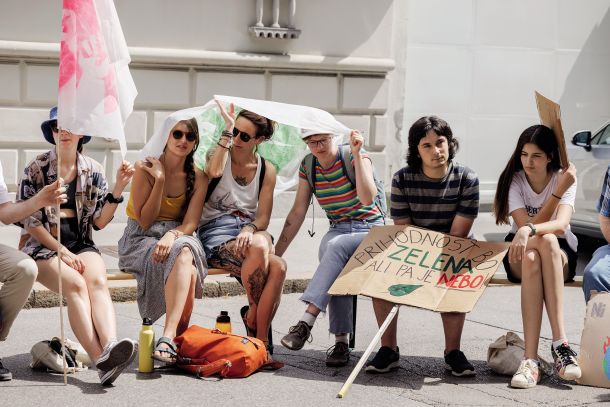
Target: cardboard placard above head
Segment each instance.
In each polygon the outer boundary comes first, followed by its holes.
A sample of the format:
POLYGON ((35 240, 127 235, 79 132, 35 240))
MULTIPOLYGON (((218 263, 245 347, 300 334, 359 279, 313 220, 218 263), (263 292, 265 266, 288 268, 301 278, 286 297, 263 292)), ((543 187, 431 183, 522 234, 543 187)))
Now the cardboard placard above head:
MULTIPOLYGON (((299 164, 308 151, 307 147, 300 137, 301 129, 308 129, 342 136, 349 135, 350 129, 338 121, 328 112, 312 107, 260 100, 218 95, 213 97, 225 105, 227 112, 231 103, 236 107, 236 115, 240 109, 245 109, 275 121, 278 125, 271 139, 259 145, 256 150, 267 160, 274 164, 277 170, 276 194, 297 184, 299 164)), ((200 140, 195 156, 195 164, 202 170, 204 166, 207 151, 215 147, 221 133, 224 129, 224 121, 215 100, 211 100, 203 106, 190 108, 178 111, 169 115, 140 152, 140 158, 143 159, 148 156, 158 157, 162 154, 171 131, 178 121, 194 118, 197 120, 200 140)), ((340 140, 336 136, 335 143, 340 140)))
POLYGON ((331 295, 362 295, 386 300, 393 303, 414 306, 440 312, 470 312, 478 300, 500 264, 509 246, 507 242, 482 242, 464 238, 460 238, 412 226, 397 226, 377 226, 372 229, 354 253, 329 291, 331 295))
POLYGON ((552 129, 558 144, 560 162, 561 168, 565 170, 569 165, 565 140, 561 122, 561 114, 560 105, 545 97, 536 91, 535 96, 538 111, 541 122, 543 125, 552 129))

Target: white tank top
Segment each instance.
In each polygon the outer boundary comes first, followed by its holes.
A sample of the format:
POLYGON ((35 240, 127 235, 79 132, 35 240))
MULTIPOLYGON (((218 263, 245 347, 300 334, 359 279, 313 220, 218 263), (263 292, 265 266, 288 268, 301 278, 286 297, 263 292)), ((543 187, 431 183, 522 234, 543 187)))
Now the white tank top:
POLYGON ((258 207, 259 186, 259 182, 261 167, 261 160, 260 155, 257 155, 258 164, 256 173, 252 181, 248 184, 244 186, 238 184, 234 179, 231 168, 231 156, 229 153, 227 160, 222 176, 220 180, 209 199, 204 206, 201 221, 204 224, 223 215, 230 214, 253 221, 258 207))

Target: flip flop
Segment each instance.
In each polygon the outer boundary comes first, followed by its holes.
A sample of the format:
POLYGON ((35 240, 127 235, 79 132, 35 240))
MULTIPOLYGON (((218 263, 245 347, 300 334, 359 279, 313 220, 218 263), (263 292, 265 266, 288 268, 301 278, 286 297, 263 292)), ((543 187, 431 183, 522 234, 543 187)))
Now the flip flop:
POLYGON ((247 336, 254 337, 256 337, 256 329, 253 329, 248 326, 246 316, 249 310, 249 306, 245 304, 240 310, 240 314, 245 327, 246 328, 247 336))
POLYGON ((176 362, 177 354, 176 349, 176 345, 173 340, 167 337, 162 336, 158 340, 155 347, 152 357, 155 360, 169 364, 175 364, 176 362), (154 351, 155 352, 164 353, 171 355, 170 357, 167 357, 159 355, 155 355, 154 351), (161 345, 163 344, 167 345, 167 348, 162 348, 161 345))

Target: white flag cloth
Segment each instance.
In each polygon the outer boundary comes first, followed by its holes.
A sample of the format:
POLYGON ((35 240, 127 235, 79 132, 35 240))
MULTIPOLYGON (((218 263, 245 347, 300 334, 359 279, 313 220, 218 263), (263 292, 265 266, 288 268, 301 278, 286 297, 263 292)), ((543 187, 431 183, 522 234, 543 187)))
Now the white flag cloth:
MULTIPOLYGON (((280 125, 276 130, 271 140, 261 144, 259 148, 260 154, 275 165, 278 172, 275 194, 290 188, 297 183, 298 169, 300 162, 308 151, 307 147, 300 137, 300 129, 308 129, 346 137, 350 134, 350 129, 338 121, 328 112, 312 107, 267 101, 219 95, 213 96, 227 106, 227 111, 229 104, 233 103, 236 107, 248 110, 275 121, 280 125)), ((220 134, 224 128, 224 124, 215 101, 211 100, 202 106, 180 110, 169 115, 140 152, 140 160, 149 156, 159 157, 164 149, 171 131, 178 121, 193 118, 197 119, 200 137, 200 142, 194 162, 200 167, 206 150, 215 147, 220 134)), ((342 137, 335 137, 335 142, 339 142, 342 137)))
POLYGON ((124 125, 132 110, 137 91, 129 70, 130 58, 113 0, 63 0, 62 33, 59 72, 58 126, 73 133, 118 140, 123 156, 126 152, 124 125))

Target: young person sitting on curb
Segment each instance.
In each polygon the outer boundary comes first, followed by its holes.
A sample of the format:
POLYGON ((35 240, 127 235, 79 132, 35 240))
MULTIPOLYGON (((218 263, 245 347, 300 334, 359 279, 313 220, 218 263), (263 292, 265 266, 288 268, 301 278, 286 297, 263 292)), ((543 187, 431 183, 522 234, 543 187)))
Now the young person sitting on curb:
POLYGON ((188 328, 195 298, 202 298, 204 281, 207 271, 204 252, 199 241, 193 234, 197 227, 202 211, 204 197, 207 190, 207 178, 203 172, 195 170, 194 157, 199 141, 198 125, 195 118, 185 118, 174 123, 169 117, 164 124, 161 135, 164 147, 159 157, 150 156, 137 162, 127 209, 128 221, 118 245, 119 267, 135 275, 137 282, 139 316, 155 321, 165 314, 165 321, 162 335, 157 341, 152 358, 170 365, 175 363, 177 354, 174 339, 188 328))
POLYGON ((246 291, 249 305, 242 307, 240 312, 248 335, 260 339, 271 353, 268 335, 269 329, 280 302, 286 273, 286 263, 275 254, 271 235, 266 231, 271 217, 276 179, 276 170, 272 163, 263 159, 257 152, 257 147, 262 143, 271 139, 275 129, 275 123, 267 118, 246 110, 241 110, 235 118, 234 105, 228 113, 223 105, 217 101, 221 113, 225 122, 225 128, 216 147, 210 151, 205 170, 210 182, 198 234, 204 248, 210 266, 228 270, 232 276, 240 278, 246 291))
POLYGON ((284 346, 292 350, 300 350, 311 337, 311 330, 318 315, 329 307, 330 332, 335 335, 336 344, 327 351, 326 365, 336 367, 345 366, 349 359, 348 335, 353 332, 352 319, 352 296, 330 296, 327 292, 334 282, 353 253, 373 226, 384 224, 384 213, 378 199, 372 163, 367 153, 363 151, 363 137, 356 131, 351 131, 349 146, 337 146, 333 141, 333 135, 303 129, 301 136, 312 152, 302 161, 299 171, 299 182, 294 204, 287 217, 276 248, 276 255, 283 255, 303 223, 313 193, 324 210, 330 222, 329 230, 322 240, 319 250, 319 264, 314 275, 300 299, 307 304, 306 311, 296 325, 292 326, 281 341, 284 346), (348 177, 347 165, 354 169, 355 177, 348 177))
POLYGON ((78 340, 96 365, 101 385, 111 384, 131 362, 136 354, 136 343, 127 337, 117 341, 116 318, 106 279, 106 267, 99 250, 92 239, 93 229, 99 230, 109 224, 122 198, 121 194, 133 175, 133 167, 125 160, 117 169, 114 189, 109 193, 102 165, 81 152, 84 145, 90 140, 90 136, 75 134, 57 127, 57 107, 50 110, 50 119, 40 124, 45 139, 55 147, 50 151, 40 154, 26 167, 19 186, 18 199, 23 200, 33 199, 37 192, 54 183, 60 178, 66 182, 67 201, 61 205, 58 212, 56 207, 47 207, 35 212, 21 222, 23 226, 20 249, 35 260, 39 271, 37 280, 51 290, 58 293, 60 275, 66 299, 70 324, 78 340), (63 261, 60 274, 57 256, 63 261), (61 239, 61 246, 58 254, 58 235, 61 239))
MULTIPOLYGON (((26 302, 33 284, 36 280, 38 269, 35 261, 19 250, 0 244, 0 341, 5 341, 15 318, 26 302)), ((3 176, 2 167, 0 162, 0 223, 9 224, 22 220, 44 207, 56 205, 67 200, 60 180, 44 187, 40 192, 30 199, 22 202, 12 203, 3 176)), ((0 381, 12 380, 12 373, 5 367, 0 359, 0 381)))
MULTIPOLYGON (((407 166, 399 170, 393 177, 391 195, 391 216, 396 225, 412 225, 463 238, 469 237, 473 223, 478 214, 479 200, 479 183, 477 175, 470 169, 453 161, 459 145, 446 121, 434 116, 419 118, 410 128, 408 137, 407 166)), ((441 313, 445 337, 444 360, 454 376, 471 376, 475 374, 474 368, 460 349, 461 336, 465 318, 465 313, 441 313)), ((399 349, 397 345, 397 315, 390 324, 381 339, 382 346, 372 361, 367 363, 366 373, 385 373, 399 367, 399 349)), ((395 304, 374 297, 373 303, 375 314, 380 327, 395 304)))
POLYGON ((594 253, 591 260, 585 268, 583 278, 583 289, 586 301, 588 302, 592 291, 604 292, 610 291, 610 164, 606 173, 602 190, 597 207, 599 214, 600 227, 607 244, 597 249, 594 253))
POLYGON ((521 284, 521 311, 525 344, 524 357, 511 381, 511 386, 515 388, 533 388, 541 378, 538 359, 538 351, 543 309, 546 309, 552 333, 551 351, 558 374, 563 380, 575 380, 582 375, 574 352, 569 345, 565 328, 563 301, 564 282, 571 281, 575 274, 577 255, 577 239, 570 229, 570 220, 573 212, 576 193, 576 171, 572 163, 565 171, 560 171, 559 147, 552 129, 542 125, 533 125, 524 130, 520 136, 514 151, 499 179, 494 202, 494 210, 497 224, 509 224, 509 215, 512 220, 512 230, 504 239, 512 243, 504 260, 504 265, 509 281, 521 284))

